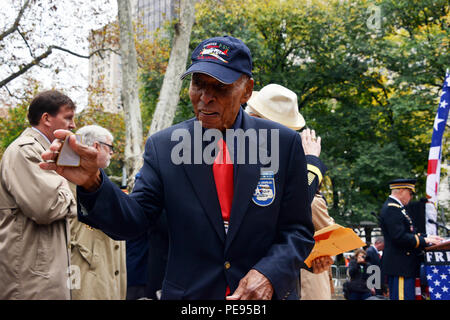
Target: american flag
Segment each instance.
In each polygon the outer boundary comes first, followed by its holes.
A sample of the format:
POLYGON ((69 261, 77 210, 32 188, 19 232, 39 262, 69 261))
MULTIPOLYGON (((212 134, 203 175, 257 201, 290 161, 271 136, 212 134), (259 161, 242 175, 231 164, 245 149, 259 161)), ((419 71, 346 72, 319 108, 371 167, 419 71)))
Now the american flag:
POLYGON ((447 72, 443 86, 442 93, 433 126, 432 140, 431 143, 428 160, 428 164, 426 188, 426 192, 428 200, 426 207, 426 230, 427 234, 437 234, 436 225, 429 223, 428 220, 431 219, 437 222, 437 208, 436 210, 438 192, 440 177, 440 173, 442 148, 442 140, 450 108, 450 74, 447 72))
POLYGON ((450 265, 426 265, 426 275, 428 283, 430 299, 433 300, 450 300, 450 265))

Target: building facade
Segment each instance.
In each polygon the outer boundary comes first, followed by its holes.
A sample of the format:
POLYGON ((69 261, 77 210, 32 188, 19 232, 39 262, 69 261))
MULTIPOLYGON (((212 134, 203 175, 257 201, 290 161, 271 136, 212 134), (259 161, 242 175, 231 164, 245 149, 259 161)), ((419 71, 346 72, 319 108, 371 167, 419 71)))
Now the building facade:
POLYGON ((116 39, 109 37, 113 33, 114 24, 109 24, 100 29, 91 31, 89 40, 90 54, 103 47, 110 48, 113 50, 103 51, 99 54, 93 54, 89 60, 89 105, 95 108, 102 109, 107 112, 116 113, 123 110, 122 106, 120 93, 121 85, 121 59, 118 53, 119 47, 116 39))
POLYGON ((150 39, 152 38, 154 32, 158 30, 158 28, 162 27, 166 21, 170 21, 176 17, 177 11, 180 6, 180 0, 137 0, 136 13, 136 18, 144 29, 146 34, 146 37, 150 39))

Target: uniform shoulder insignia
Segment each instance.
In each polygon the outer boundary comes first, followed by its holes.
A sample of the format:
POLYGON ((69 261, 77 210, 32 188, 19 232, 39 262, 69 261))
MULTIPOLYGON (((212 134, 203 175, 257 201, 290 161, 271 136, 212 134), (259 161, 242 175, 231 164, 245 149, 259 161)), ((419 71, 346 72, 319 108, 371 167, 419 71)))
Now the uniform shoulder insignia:
POLYGON ((307 165, 308 175, 308 180, 310 176, 309 174, 311 173, 317 176, 319 180, 319 185, 322 180, 323 180, 323 176, 321 170, 316 166, 308 163, 307 165))
POLYGON ((314 173, 310 172, 308 172, 308 185, 310 186, 316 177, 316 175, 314 173))
POLYGON ((92 227, 88 225, 83 223, 85 228, 91 231, 94 231, 94 227, 93 229, 92 227))
POLYGON ((33 137, 27 136, 23 137, 22 137, 18 139, 18 145, 21 147, 25 145, 27 145, 34 144, 36 141, 33 137))
POLYGON ((400 208, 402 207, 398 204, 394 203, 389 203, 388 206, 392 206, 395 207, 400 208))

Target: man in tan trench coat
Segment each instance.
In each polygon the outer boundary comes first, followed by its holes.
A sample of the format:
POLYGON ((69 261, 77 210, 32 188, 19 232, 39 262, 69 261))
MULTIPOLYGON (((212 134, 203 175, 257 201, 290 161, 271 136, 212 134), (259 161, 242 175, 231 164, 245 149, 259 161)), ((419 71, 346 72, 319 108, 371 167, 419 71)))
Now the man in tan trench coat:
MULTIPOLYGON (((80 281, 75 283, 72 289, 72 300, 125 300, 127 284, 125 241, 116 241, 112 239, 100 230, 91 227, 79 221, 77 217, 73 217, 70 221, 71 231, 71 258, 72 268, 79 268, 80 281)), ((99 154, 98 159, 98 166, 102 168, 108 167, 113 151, 113 135, 106 129, 96 125, 89 125, 79 129, 76 133, 80 136, 83 143, 98 150, 99 154)))
POLYGON ((71 99, 57 91, 52 90, 39 93, 30 104, 28 112, 28 119, 32 127, 27 129, 15 140, 7 148, 0 162, 0 299, 70 299, 68 275, 70 261, 68 249, 69 237, 68 217, 76 214, 76 203, 67 181, 55 172, 41 170, 39 164, 42 160, 41 155, 50 145, 54 139, 53 132, 57 129, 71 130, 75 128, 74 119, 75 106, 71 99))

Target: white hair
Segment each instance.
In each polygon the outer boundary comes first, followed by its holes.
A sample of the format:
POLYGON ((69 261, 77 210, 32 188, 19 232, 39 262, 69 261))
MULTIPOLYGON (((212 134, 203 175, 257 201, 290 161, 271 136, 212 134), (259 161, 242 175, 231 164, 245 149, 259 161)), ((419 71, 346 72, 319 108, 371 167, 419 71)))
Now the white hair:
POLYGON ((106 143, 106 140, 109 138, 111 142, 115 139, 114 138, 110 131, 105 128, 102 127, 97 125, 87 125, 77 130, 76 134, 77 134, 81 135, 82 139, 82 143, 91 146, 97 141, 101 142, 106 143))

